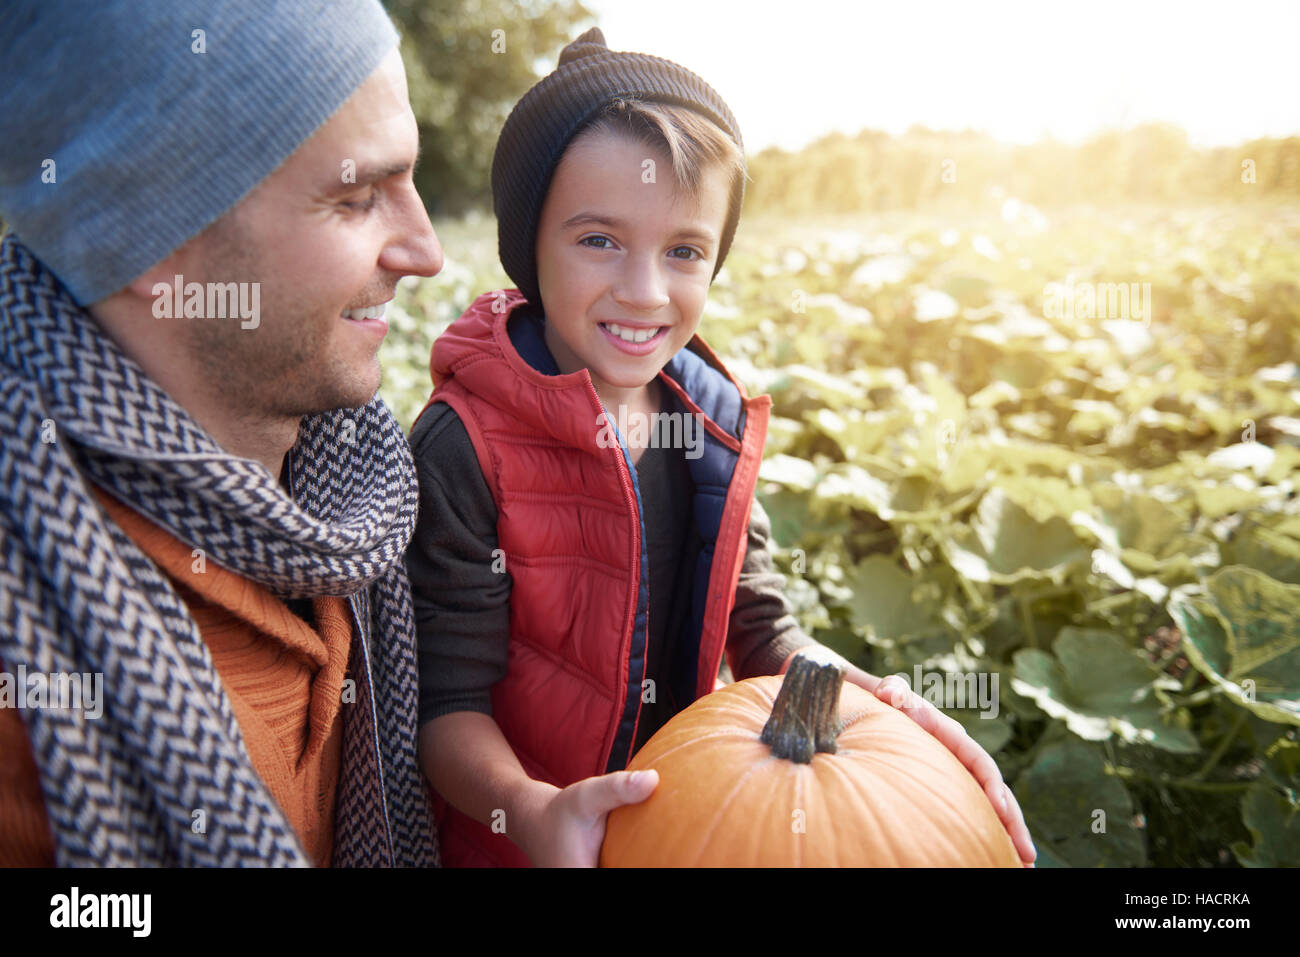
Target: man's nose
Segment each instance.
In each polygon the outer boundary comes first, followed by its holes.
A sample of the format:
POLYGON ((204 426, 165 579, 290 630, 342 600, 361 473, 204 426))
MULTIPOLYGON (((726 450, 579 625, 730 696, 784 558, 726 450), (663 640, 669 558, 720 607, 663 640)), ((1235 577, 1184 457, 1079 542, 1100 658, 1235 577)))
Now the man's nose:
POLYGON ((394 235, 381 254, 380 264, 384 269, 402 276, 409 275, 432 277, 440 272, 445 262, 443 251, 424 206, 412 184, 408 183, 402 193, 401 211, 395 224, 394 235))

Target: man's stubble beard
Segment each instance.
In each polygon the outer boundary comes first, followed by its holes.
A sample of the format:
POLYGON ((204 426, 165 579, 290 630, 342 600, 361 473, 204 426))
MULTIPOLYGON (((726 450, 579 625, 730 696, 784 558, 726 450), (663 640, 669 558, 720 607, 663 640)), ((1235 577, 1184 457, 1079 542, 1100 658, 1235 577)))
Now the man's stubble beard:
MULTIPOLYGON (((236 216, 229 215, 211 227, 204 281, 260 283, 259 322, 255 328, 244 328, 240 317, 188 319, 184 344, 195 366, 210 371, 210 387, 217 390, 224 405, 237 404, 250 420, 299 418, 337 409, 362 407, 374 397, 383 373, 377 369, 364 375, 330 356, 330 327, 321 325, 319 314, 301 306, 308 294, 296 296, 259 274, 262 259, 236 216)), ((332 321, 345 322, 340 315, 332 321)))
POLYGON ((224 404, 236 402, 253 418, 297 418, 341 408, 355 408, 367 404, 374 395, 382 373, 363 378, 354 367, 338 363, 330 356, 326 331, 318 329, 319 316, 282 308, 272 302, 262 309, 261 324, 255 329, 242 329, 238 319, 192 319, 185 345, 196 365, 207 370, 213 387, 219 389, 224 404))

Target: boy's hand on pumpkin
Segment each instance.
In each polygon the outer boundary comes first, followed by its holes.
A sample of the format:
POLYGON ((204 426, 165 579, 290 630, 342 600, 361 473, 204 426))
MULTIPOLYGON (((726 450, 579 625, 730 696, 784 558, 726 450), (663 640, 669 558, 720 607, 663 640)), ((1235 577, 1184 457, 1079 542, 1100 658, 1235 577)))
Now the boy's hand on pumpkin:
POLYGON ((597 867, 609 812, 624 805, 639 803, 647 799, 658 785, 658 773, 652 770, 639 772, 618 772, 586 778, 563 789, 553 789, 549 796, 542 798, 529 818, 526 837, 519 844, 536 867, 597 867))
POLYGON ((997 812, 1026 867, 1033 867, 1036 851, 1017 801, 1009 788, 1003 781, 1000 771, 991 755, 969 736, 959 722, 945 714, 910 688, 903 679, 893 675, 880 679, 849 664, 846 679, 873 693, 882 701, 900 710, 935 737, 957 757, 976 779, 997 812))

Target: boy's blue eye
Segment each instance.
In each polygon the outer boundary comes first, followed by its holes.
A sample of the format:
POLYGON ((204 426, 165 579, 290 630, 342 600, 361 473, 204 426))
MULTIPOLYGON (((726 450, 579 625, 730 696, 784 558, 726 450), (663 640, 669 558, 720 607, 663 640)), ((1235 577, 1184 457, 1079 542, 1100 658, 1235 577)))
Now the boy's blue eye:
POLYGON ((697 258, 703 259, 702 253, 692 247, 686 246, 679 246, 670 251, 670 255, 674 258, 678 258, 687 261, 697 258), (688 254, 684 256, 676 255, 684 251, 688 254))

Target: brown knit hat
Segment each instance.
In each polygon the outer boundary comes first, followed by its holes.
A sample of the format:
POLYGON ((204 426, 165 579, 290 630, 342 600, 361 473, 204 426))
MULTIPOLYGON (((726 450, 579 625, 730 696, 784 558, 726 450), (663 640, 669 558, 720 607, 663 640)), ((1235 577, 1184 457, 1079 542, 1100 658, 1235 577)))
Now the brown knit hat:
MULTIPOLYGON (((562 50, 557 69, 537 83, 519 100, 507 119, 496 146, 492 170, 494 207, 498 223, 499 255, 504 269, 527 299, 540 306, 535 253, 536 233, 542 208, 556 167, 571 140, 615 99, 631 98, 685 107, 699 112, 730 136, 743 154, 743 144, 736 120, 722 98, 698 76, 672 61, 644 54, 609 51, 600 28, 592 28, 562 50)), ((713 276, 720 270, 735 232, 743 196, 743 177, 736 177, 713 276)))

